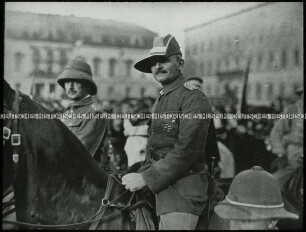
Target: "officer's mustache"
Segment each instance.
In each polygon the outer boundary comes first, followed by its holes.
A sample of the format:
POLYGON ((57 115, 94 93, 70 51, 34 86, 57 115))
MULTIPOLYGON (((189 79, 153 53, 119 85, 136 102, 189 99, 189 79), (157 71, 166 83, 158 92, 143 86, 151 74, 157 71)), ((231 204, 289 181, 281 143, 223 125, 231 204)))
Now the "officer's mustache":
POLYGON ((73 89, 69 89, 68 94, 74 94, 76 91, 73 89))
POLYGON ((166 73, 168 72, 162 69, 159 70, 156 71, 157 76, 159 74, 166 73))

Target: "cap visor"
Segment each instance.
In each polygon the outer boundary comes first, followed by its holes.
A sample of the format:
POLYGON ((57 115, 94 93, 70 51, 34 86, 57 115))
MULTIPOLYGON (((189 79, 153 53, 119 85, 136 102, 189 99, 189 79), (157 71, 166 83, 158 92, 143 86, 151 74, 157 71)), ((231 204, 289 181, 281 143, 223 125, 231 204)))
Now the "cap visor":
POLYGON ((151 68, 151 62, 155 59, 159 57, 166 57, 163 55, 153 55, 155 56, 150 56, 144 59, 137 62, 134 66, 134 68, 142 72, 147 73, 152 73, 151 68))

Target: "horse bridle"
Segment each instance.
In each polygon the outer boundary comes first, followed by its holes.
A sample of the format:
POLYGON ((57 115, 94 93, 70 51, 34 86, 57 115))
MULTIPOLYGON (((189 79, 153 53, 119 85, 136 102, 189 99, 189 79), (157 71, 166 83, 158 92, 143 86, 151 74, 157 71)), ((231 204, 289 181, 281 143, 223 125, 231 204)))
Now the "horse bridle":
POLYGON ((39 224, 25 223, 27 222, 14 221, 2 219, 2 223, 11 224, 19 226, 34 227, 45 229, 50 228, 54 229, 58 228, 58 229, 62 228, 73 227, 81 226, 86 224, 93 223, 88 230, 95 230, 97 227, 100 221, 107 221, 119 216, 122 215, 122 211, 129 211, 133 212, 137 208, 148 203, 144 200, 139 201, 132 205, 131 203, 135 196, 135 191, 131 196, 126 204, 121 204, 123 203, 118 202, 119 198, 130 192, 126 189, 124 192, 114 199, 110 201, 109 199, 112 188, 116 180, 121 184, 120 180, 116 176, 115 174, 109 174, 108 182, 106 190, 104 197, 101 201, 101 205, 98 211, 92 216, 90 220, 82 222, 70 224, 54 225, 39 224), (121 210, 106 216, 103 215, 108 207, 113 207, 118 208, 121 210))
POLYGON ((20 105, 22 98, 20 95, 19 91, 15 91, 15 96, 13 104, 12 113, 8 119, 8 120, 5 126, 3 126, 3 148, 6 143, 6 141, 11 140, 11 144, 13 148, 13 161, 18 164, 19 158, 19 148, 21 144, 21 136, 18 132, 18 128, 17 115, 19 112, 20 105))

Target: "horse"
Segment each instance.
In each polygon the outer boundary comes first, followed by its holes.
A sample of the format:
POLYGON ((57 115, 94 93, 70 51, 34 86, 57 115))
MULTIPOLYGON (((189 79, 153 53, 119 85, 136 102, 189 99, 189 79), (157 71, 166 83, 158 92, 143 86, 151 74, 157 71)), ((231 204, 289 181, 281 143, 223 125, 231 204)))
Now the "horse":
MULTIPOLYGON (((145 210, 146 206, 137 203, 132 192, 126 190, 120 182, 120 176, 113 174, 107 174, 92 157, 76 136, 58 119, 49 118, 50 112, 24 94, 12 89, 4 79, 4 89, 3 109, 5 114, 16 114, 19 118, 4 118, 3 123, 3 191, 13 186, 14 194, 14 202, 16 213, 16 221, 2 220, 3 227, 9 224, 17 225, 21 229, 82 229, 115 230, 128 230, 135 229, 135 209, 145 210)), ((154 225, 150 225, 154 230, 154 225)))

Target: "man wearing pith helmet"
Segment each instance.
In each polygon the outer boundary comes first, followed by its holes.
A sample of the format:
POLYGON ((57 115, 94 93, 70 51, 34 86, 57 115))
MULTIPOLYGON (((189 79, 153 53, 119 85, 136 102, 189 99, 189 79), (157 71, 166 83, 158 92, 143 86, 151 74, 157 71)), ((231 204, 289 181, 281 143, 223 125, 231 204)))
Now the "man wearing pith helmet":
POLYGON ((156 200, 156 208, 157 214, 160 218, 159 225, 159 230, 191 230, 195 229, 199 218, 207 205, 208 199, 208 178, 205 151, 205 147, 210 121, 209 119, 187 119, 176 117, 179 114, 188 114, 193 115, 207 113, 211 113, 212 109, 208 100, 202 91, 198 88, 188 83, 182 72, 184 64, 181 51, 178 43, 172 35, 168 34, 167 36, 154 38, 153 46, 148 57, 136 63, 134 66, 139 71, 152 74, 155 80, 159 82, 163 86, 159 97, 153 107, 153 113, 157 115, 164 114, 168 114, 169 118, 153 119, 149 123, 149 129, 148 148, 146 158, 138 172, 125 175, 122 179, 122 182, 129 191, 136 191, 147 187, 155 194, 156 200))
POLYGON ((62 120, 67 127, 75 134, 94 158, 100 165, 104 165, 108 162, 104 158, 108 156, 103 153, 103 144, 107 134, 108 125, 107 120, 92 117, 84 118, 77 117, 77 115, 87 114, 90 115, 97 115, 102 112, 99 106, 95 102, 92 96, 96 95, 97 91, 97 86, 93 79, 92 72, 89 64, 80 58, 75 58, 68 63, 64 70, 59 76, 57 80, 58 83, 64 90, 71 102, 65 111, 64 116, 62 120))
POLYGON ((279 219, 298 219, 298 215, 287 211, 284 207, 284 203, 283 203, 279 184, 276 178, 271 174, 265 171, 260 166, 255 166, 249 170, 244 171, 237 174, 232 183, 229 192, 224 201, 218 203, 214 210, 219 217, 229 220, 229 229, 234 230, 259 230, 278 229, 274 227, 279 219))

